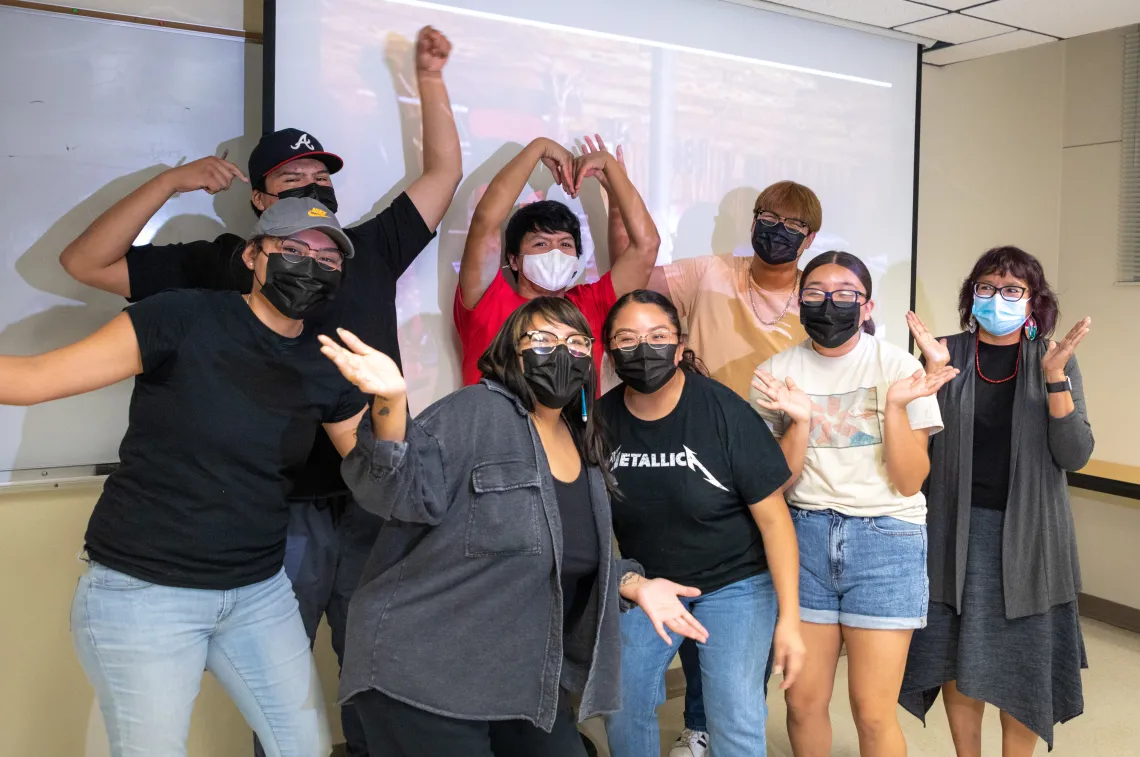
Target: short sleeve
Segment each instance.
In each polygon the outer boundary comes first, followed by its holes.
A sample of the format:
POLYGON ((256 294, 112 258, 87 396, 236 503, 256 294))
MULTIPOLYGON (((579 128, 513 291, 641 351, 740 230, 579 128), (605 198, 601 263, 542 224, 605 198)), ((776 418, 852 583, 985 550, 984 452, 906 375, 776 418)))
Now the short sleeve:
POLYGON ((683 259, 662 267, 668 287, 670 299, 678 310, 682 318, 689 317, 703 278, 708 269, 717 261, 714 255, 683 259))
MULTIPOLYGON (((754 387, 750 387, 749 404, 759 415, 775 438, 781 438, 786 430, 787 418, 784 413, 763 408, 756 400, 769 400, 768 396, 754 387)), ((769 359, 760 365, 759 369, 773 374, 773 360, 769 359)), ((784 380, 784 376, 777 376, 778 380, 784 380)))
MULTIPOLYGON (((907 405, 907 414, 912 430, 928 429, 931 436, 943 430, 943 423, 938 402, 937 395, 916 399, 907 405)), ((891 383, 913 375, 917 371, 923 368, 919 360, 909 353, 900 351, 901 356, 899 369, 891 379, 891 383)))
POLYGON ((763 500, 781 488, 792 476, 782 450, 763 419, 756 413, 751 411, 743 400, 734 395, 723 400, 729 438, 729 449, 735 487, 744 501, 750 505, 763 500))
POLYGON ((421 214, 406 193, 401 193, 389 206, 370 220, 348 229, 354 239, 358 254, 374 254, 388 265, 394 279, 398 279, 435 236, 435 232, 427 226, 421 214))
POLYGON ((212 242, 204 240, 168 245, 146 245, 130 247, 126 257, 130 290, 130 302, 137 302, 168 289, 206 289, 249 293, 252 285, 252 274, 241 259, 242 238, 231 234, 223 234, 212 242))
POLYGON ((200 319, 200 315, 207 306, 201 293, 188 290, 173 290, 160 293, 129 306, 125 311, 132 323, 139 346, 144 375, 150 374, 174 356, 200 319))
POLYGON ((341 392, 335 405, 330 407, 330 414, 321 422, 333 424, 339 423, 353 417, 368 405, 367 397, 348 381, 344 381, 345 386, 341 392))
POLYGON ((594 331, 599 332, 592 334, 593 339, 601 339, 600 329, 610 310, 616 302, 616 293, 613 286, 610 272, 606 272, 597 282, 578 285, 567 292, 567 299, 574 303, 582 312, 594 331))

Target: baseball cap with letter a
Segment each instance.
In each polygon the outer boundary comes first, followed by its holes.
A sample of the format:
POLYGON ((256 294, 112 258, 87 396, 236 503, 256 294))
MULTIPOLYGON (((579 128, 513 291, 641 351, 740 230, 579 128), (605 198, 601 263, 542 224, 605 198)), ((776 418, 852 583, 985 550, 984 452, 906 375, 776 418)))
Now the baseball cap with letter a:
POLYGON ((312 134, 296 129, 291 128, 280 130, 264 135, 250 155, 248 165, 249 177, 255 189, 264 189, 266 176, 279 167, 296 159, 309 158, 321 161, 328 169, 330 174, 338 172, 343 166, 343 161, 339 156, 324 150, 320 142, 312 134))

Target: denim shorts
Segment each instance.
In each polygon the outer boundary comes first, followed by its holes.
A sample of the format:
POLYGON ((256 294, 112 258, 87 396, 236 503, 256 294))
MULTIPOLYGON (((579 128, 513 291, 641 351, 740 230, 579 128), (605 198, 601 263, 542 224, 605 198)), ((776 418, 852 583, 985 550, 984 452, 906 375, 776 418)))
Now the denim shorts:
POLYGON ((801 620, 818 624, 839 624, 854 628, 892 630, 925 628, 929 594, 927 571, 927 526, 888 517, 850 517, 831 511, 810 511, 792 507, 790 511, 797 535, 800 555, 800 592, 801 620))

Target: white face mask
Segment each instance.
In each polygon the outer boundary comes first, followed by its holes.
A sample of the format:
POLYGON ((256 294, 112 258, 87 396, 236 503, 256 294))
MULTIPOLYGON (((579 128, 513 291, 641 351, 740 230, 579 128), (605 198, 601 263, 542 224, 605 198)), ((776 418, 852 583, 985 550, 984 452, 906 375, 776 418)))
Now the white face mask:
POLYGON ((579 276, 583 268, 583 257, 570 255, 555 250, 541 254, 523 255, 521 273, 533 283, 549 291, 557 292, 568 288, 579 276))

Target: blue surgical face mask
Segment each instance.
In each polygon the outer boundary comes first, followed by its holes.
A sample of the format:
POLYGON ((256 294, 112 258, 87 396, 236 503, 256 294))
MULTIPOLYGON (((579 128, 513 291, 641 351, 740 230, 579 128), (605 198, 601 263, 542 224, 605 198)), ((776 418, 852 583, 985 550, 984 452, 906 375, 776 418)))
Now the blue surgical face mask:
POLYGON ((973 315, 980 326, 993 336, 1001 337, 1011 334, 1023 326, 1029 317, 1028 308, 1028 298, 1013 302, 1008 301, 1001 297, 1000 293, 996 293, 993 297, 987 299, 975 296, 972 311, 973 315))

